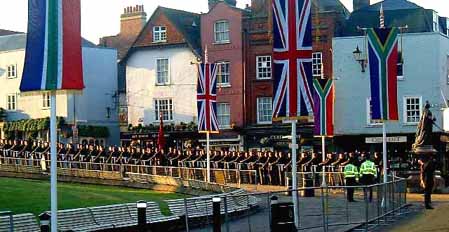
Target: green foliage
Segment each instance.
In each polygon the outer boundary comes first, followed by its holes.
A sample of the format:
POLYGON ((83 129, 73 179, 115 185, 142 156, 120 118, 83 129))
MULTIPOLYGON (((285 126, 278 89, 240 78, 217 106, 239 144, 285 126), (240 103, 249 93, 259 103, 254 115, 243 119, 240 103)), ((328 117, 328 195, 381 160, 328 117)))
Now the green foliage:
POLYGON ((4 108, 0 108, 0 122, 2 122, 6 120, 7 116, 6 110, 4 108))
MULTIPOLYGON (((4 131, 7 132, 12 132, 16 131, 21 132, 36 132, 44 130, 48 130, 50 126, 50 120, 47 116, 47 118, 35 119, 27 119, 16 121, 6 122, 4 126, 4 131)), ((58 116, 57 121, 57 127, 61 129, 64 125, 65 127, 65 122, 64 118, 58 116)))
MULTIPOLYGON (((160 204, 162 213, 169 214, 168 207, 162 200, 183 198, 184 196, 180 194, 159 192, 143 189, 136 189, 121 187, 117 187, 85 184, 63 183, 58 183, 59 209, 67 209, 107 205, 125 203, 136 202, 140 200, 154 201, 160 204)), ((0 177, 1 194, 0 199, 0 205, 2 210, 12 210, 15 214, 26 213, 33 213, 37 215, 45 211, 49 210, 50 200, 50 182, 48 181, 7 178, 0 177)))
MULTIPOLYGON (((187 124, 183 122, 179 123, 181 124, 176 124, 176 125, 172 123, 168 124, 164 124, 164 131, 168 132, 177 131, 187 131, 191 132, 197 130, 197 125, 195 122, 191 122, 187 124)), ((159 130, 159 124, 149 124, 144 126, 140 123, 139 125, 134 127, 130 124, 128 127, 129 131, 140 133, 142 133, 155 132, 159 130)))
POLYGON ((105 138, 109 137, 110 133, 108 128, 103 126, 78 126, 79 134, 80 137, 88 137, 101 138, 105 138))

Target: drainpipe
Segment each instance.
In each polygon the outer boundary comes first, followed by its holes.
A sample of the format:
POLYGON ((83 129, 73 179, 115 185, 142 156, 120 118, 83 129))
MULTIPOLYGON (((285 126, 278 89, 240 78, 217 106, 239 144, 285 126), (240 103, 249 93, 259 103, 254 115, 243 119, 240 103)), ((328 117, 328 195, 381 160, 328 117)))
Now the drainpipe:
MULTIPOLYGON (((247 124, 247 117, 246 112, 247 114, 246 99, 246 93, 247 95, 246 88, 246 77, 247 79, 246 70, 246 55, 247 48, 246 50, 247 42, 247 28, 246 30, 247 24, 246 26, 247 21, 242 22, 243 27, 244 25, 242 36, 243 41, 242 42, 242 53, 243 75, 243 119, 243 123, 242 127, 244 132, 247 124)), ((243 18, 242 21, 244 20, 243 18)))

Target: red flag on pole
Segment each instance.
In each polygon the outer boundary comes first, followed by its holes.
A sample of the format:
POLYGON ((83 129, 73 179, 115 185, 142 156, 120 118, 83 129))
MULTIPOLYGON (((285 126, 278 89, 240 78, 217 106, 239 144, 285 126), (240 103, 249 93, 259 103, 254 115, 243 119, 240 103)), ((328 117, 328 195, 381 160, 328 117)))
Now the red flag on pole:
POLYGON ((163 128, 163 118, 162 120, 163 116, 161 112, 159 116, 160 118, 160 126, 158 134, 158 146, 159 150, 164 149, 165 145, 164 131, 163 128))

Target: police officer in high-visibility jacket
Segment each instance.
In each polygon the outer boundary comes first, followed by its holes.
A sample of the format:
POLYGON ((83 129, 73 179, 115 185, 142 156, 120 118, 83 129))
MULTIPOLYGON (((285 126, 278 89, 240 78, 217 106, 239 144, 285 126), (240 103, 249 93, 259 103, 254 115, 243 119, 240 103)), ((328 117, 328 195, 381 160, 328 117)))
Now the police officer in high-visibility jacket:
MULTIPOLYGON (((370 160, 370 158, 369 154, 365 154, 363 163, 361 164, 360 171, 360 182, 362 185, 366 185, 366 186, 375 184, 377 176, 377 168, 374 162, 370 160)), ((365 198, 369 196, 369 202, 372 202, 372 198, 373 192, 372 188, 366 188, 364 189, 365 193, 365 198)))
MULTIPOLYGON (((357 167, 355 164, 355 160, 352 160, 348 162, 344 168, 344 176, 346 184, 346 186, 353 186, 357 185, 358 178, 359 174, 357 167)), ((347 198, 348 202, 355 202, 354 197, 354 189, 353 187, 349 187, 348 189, 347 187, 347 198)))

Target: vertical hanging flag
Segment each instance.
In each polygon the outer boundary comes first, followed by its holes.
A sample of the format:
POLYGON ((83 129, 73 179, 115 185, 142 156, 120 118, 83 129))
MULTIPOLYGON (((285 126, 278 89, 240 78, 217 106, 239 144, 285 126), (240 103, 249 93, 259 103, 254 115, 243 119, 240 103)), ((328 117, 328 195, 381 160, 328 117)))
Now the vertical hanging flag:
POLYGON ((198 131, 203 132, 213 132, 217 133, 219 131, 217 115, 216 114, 217 110, 216 101, 217 97, 216 90, 217 86, 216 84, 217 70, 217 66, 214 64, 203 63, 198 65, 199 71, 199 75, 197 89, 197 99, 198 121, 198 131))
POLYGON ((161 150, 165 148, 165 141, 164 132, 163 117, 163 113, 161 112, 159 116, 160 121, 160 125, 158 133, 158 137, 157 141, 158 145, 158 149, 161 150))
POLYGON ((398 50, 398 28, 372 28, 367 30, 368 42, 368 51, 370 74, 370 79, 372 114, 372 120, 398 120, 397 86, 397 72, 398 50))
POLYGON ((314 90, 314 107, 315 135, 324 136, 333 136, 334 134, 333 111, 334 113, 334 85, 332 79, 314 79, 313 84, 314 90))
POLYGON ((28 0, 29 7, 28 18, 28 29, 24 71, 20 87, 20 91, 24 92, 33 91, 60 90, 82 90, 84 87, 83 80, 81 38, 81 25, 80 0, 28 0))
POLYGON ((274 84, 273 118, 278 120, 285 119, 296 119, 302 117, 309 117, 313 114, 312 81, 312 38, 311 15, 311 0, 273 0, 273 33, 274 42, 273 46, 274 84))

